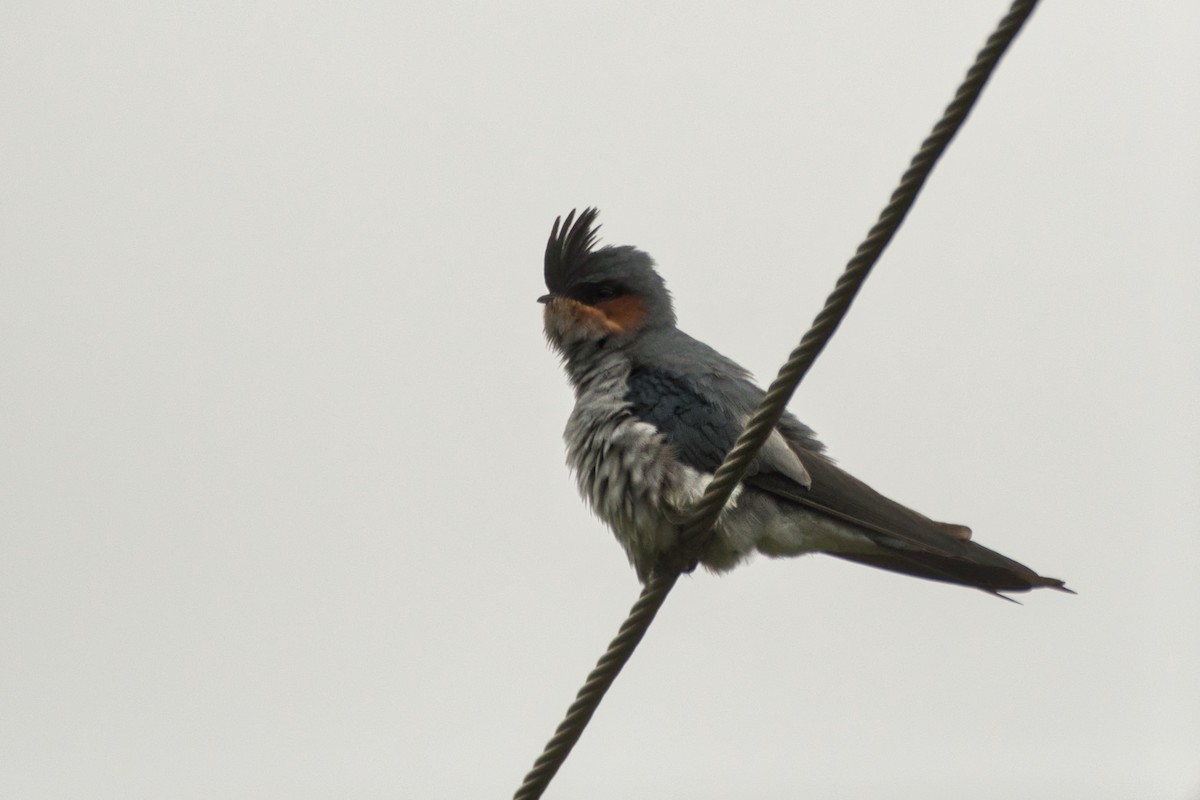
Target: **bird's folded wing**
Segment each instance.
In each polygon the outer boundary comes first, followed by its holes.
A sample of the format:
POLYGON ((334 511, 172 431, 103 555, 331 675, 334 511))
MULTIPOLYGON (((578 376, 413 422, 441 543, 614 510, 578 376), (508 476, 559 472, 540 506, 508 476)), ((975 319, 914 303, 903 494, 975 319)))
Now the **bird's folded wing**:
MULTIPOLYGON (((875 553, 829 551, 830 555, 916 576, 979 587, 988 591, 1021 591, 1040 586, 1064 588, 1059 580, 1042 576, 1019 563, 970 541, 970 530, 964 526, 938 522, 889 499, 841 469, 793 435, 797 431, 812 433, 791 418, 772 434, 743 479, 743 484, 769 494, 785 503, 793 503, 860 532, 880 547, 875 553)), ((703 473, 714 473, 735 442, 746 420, 746 408, 730 408, 713 401, 711 392, 701 392, 692 379, 667 372, 635 368, 630 377, 627 398, 636 417, 655 427, 672 447, 681 462, 703 473)), ((750 406, 758 395, 744 397, 750 406)))

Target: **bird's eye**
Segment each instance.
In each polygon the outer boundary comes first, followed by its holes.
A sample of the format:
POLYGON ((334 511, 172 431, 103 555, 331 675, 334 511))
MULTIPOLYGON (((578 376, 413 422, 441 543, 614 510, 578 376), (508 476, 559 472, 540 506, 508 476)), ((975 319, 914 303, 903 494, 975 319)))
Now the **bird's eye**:
POLYGON ((617 298, 627 293, 625 289, 615 282, 605 282, 585 283, 578 286, 570 292, 570 296, 588 305, 594 305, 617 298))

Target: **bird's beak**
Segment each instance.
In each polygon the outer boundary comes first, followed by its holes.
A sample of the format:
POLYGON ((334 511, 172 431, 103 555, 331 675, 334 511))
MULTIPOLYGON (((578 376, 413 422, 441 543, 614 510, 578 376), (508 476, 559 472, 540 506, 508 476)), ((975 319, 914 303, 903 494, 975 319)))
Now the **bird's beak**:
POLYGON ((554 296, 552 293, 550 294, 546 294, 538 298, 537 302, 543 304, 548 303, 554 296))

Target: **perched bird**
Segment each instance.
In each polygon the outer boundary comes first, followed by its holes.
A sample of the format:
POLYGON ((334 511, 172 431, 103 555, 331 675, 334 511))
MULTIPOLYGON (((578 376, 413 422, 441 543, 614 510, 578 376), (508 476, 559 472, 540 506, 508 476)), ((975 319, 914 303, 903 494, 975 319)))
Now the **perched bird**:
MULTIPOLYGON (((678 329, 671 296, 648 254, 629 246, 596 247, 596 208, 555 220, 545 253, 544 330, 549 343, 560 355, 577 400, 564 432, 568 461, 586 502, 612 529, 644 583, 656 566, 673 563, 684 513, 700 496, 764 395, 741 366, 678 329)), ((993 593, 1025 591, 1042 586, 1068 591, 1061 580, 1043 577, 1023 565, 972 542, 969 527, 934 521, 885 497, 835 465, 807 426, 785 413, 720 516, 698 555, 699 562, 716 573, 730 569, 755 552, 775 557, 817 552, 922 578, 974 587, 993 593)))

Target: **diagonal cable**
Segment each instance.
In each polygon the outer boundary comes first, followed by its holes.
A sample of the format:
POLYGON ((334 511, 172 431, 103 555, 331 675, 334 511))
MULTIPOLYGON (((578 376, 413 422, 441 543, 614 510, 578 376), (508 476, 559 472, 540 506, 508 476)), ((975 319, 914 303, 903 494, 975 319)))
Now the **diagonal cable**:
POLYGON ((679 572, 665 574, 656 572, 650 577, 618 633, 586 680, 564 718, 514 796, 514 800, 533 800, 540 797, 580 737, 603 697, 639 643, 679 577, 679 572))
MULTIPOLYGON (((982 48, 943 115, 911 161, 880 217, 847 265, 820 313, 781 369, 758 408, 693 509, 681 532, 681 548, 686 551, 686 562, 694 562, 726 502, 781 417, 797 387, 836 330, 869 273, 903 221, 935 165, 964 122, 999 61, 1036 6, 1038 0, 1016 0, 982 48)), ((645 633, 678 578, 678 571, 654 572, 617 634, 577 695, 566 716, 514 796, 514 800, 535 800, 540 797, 571 751, 607 691, 645 633)))
POLYGON ((850 260, 812 326, 792 352, 741 435, 714 476, 705 493, 692 509, 682 535, 686 547, 694 553, 699 549, 738 483, 778 422, 798 385, 834 333, 874 265, 899 228, 936 163, 962 125, 1003 54, 1035 7, 1037 0, 1017 0, 989 38, 957 90, 953 100, 911 161, 880 217, 850 260))

